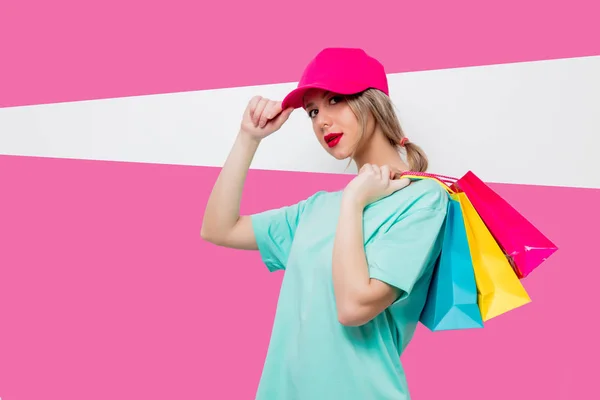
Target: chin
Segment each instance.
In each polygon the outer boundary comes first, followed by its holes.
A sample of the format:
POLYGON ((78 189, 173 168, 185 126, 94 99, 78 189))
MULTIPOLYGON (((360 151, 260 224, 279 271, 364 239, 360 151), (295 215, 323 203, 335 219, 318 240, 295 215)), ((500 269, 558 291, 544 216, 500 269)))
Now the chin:
POLYGON ((344 160, 350 158, 352 153, 348 142, 346 137, 346 140, 342 139, 336 146, 330 148, 326 142, 322 141, 321 144, 326 152, 336 159, 339 160, 344 160))
POLYGON ((339 160, 344 160, 349 158, 351 154, 349 153, 351 152, 346 149, 336 147, 332 148, 326 148, 327 152, 336 159, 339 160))

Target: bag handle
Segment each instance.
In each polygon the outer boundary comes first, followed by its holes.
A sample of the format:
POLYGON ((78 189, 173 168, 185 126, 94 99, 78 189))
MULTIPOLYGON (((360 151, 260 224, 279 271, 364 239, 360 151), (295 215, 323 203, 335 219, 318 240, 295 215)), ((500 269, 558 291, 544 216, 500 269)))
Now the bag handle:
POLYGON ((412 171, 405 171, 400 174, 400 176, 405 175, 419 176, 421 177, 434 178, 443 182, 452 184, 456 182, 457 178, 452 177, 439 174, 428 173, 424 172, 412 171))
POLYGON ((456 178, 449 177, 447 176, 429 173, 414 171, 405 171, 400 173, 398 179, 404 178, 421 179, 430 179, 438 182, 450 195, 458 193, 452 189, 448 184, 452 184, 456 182, 456 178))

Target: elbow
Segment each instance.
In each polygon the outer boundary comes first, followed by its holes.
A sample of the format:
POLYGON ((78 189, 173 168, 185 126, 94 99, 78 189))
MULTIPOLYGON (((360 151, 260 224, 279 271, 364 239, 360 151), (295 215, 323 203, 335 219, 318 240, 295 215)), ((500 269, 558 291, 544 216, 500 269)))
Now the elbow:
POLYGON ((200 235, 202 239, 206 241, 210 241, 210 236, 208 230, 204 224, 201 227, 200 235))
POLYGON ((205 215, 204 215, 200 225, 200 235, 201 239, 207 241, 211 242, 211 230, 209 226, 209 222, 205 211, 205 215))
POLYGON ((359 306, 355 304, 347 304, 340 307, 338 307, 338 313, 337 311, 338 322, 343 325, 350 327, 357 327, 366 324, 370 319, 363 311, 362 313, 359 306))
POLYGON ((338 314, 338 320, 340 324, 345 326, 348 327, 356 327, 361 325, 363 324, 359 323, 357 319, 352 317, 352 316, 344 314, 338 314))
POLYGON ((215 235, 214 232, 209 229, 204 225, 202 225, 200 235, 202 240, 209 242, 209 243, 218 244, 218 240, 215 235))

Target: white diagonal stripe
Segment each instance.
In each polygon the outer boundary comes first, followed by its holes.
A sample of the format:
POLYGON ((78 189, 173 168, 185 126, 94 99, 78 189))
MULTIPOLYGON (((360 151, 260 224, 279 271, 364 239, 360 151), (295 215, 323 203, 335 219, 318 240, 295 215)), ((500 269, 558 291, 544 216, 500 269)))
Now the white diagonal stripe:
MULTIPOLYGON (((389 74, 391 96, 398 108, 401 121, 410 139, 423 147, 430 157, 430 171, 458 176, 471 168, 484 180, 498 182, 600 188, 600 161, 595 152, 600 145, 600 56, 396 74, 389 74)), ((227 156, 248 100, 256 94, 280 100, 296 83, 272 85, 256 86, 8 108, 0 110, 0 154, 211 166, 221 166, 227 156)), ((335 161, 321 149, 314 138, 308 118, 302 110, 296 110, 281 131, 264 141, 255 158, 252 168, 316 172, 355 173, 353 166, 346 170, 347 161, 335 161)))

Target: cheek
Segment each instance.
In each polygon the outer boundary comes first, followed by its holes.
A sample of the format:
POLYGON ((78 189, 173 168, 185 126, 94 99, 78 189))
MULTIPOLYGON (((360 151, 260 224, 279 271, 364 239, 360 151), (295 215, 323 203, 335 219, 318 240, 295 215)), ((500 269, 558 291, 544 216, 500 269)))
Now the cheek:
POLYGON ((313 122, 310 123, 312 123, 311 127, 312 126, 313 133, 315 134, 316 138, 320 140, 321 134, 321 132, 318 126, 313 122))
POLYGON ((354 114, 349 107, 348 107, 341 116, 340 121, 342 125, 341 127, 344 131, 345 135, 350 137, 354 140, 358 139, 359 134, 360 130, 360 126, 358 121, 354 114))

